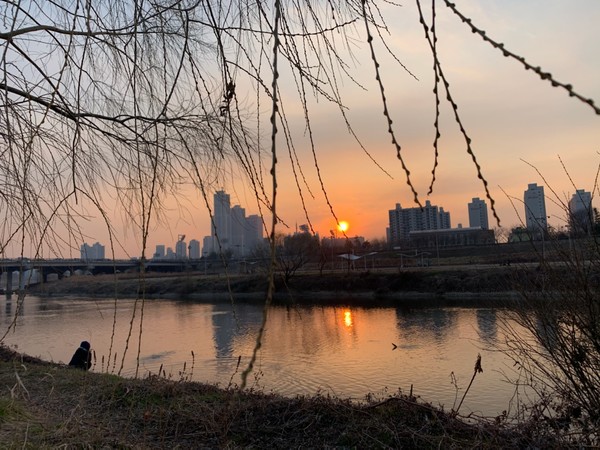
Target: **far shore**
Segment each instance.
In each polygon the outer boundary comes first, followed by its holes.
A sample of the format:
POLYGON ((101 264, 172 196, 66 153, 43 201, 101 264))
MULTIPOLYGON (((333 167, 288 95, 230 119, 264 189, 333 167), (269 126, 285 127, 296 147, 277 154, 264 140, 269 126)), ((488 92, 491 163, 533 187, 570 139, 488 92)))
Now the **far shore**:
MULTIPOLYGON (((450 306, 508 306, 517 302, 520 297, 515 286, 516 277, 514 271, 507 267, 482 268, 407 270, 388 272, 298 273, 285 282, 279 273, 276 277, 276 291, 273 299, 275 303, 359 304, 376 306, 380 305, 411 304, 450 306)), ((75 276, 29 287, 28 294, 45 297, 141 298, 205 301, 237 301, 260 302, 265 299, 268 285, 266 274, 205 275, 200 273, 182 273, 160 274, 150 273, 141 278, 139 274, 128 274, 89 276, 75 276)))

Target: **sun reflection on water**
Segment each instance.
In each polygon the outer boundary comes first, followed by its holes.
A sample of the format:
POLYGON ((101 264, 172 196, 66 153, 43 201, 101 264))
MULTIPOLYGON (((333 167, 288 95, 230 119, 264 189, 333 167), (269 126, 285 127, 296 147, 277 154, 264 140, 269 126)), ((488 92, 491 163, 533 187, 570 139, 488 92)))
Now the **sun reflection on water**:
POLYGON ((345 310, 344 313, 344 323, 346 327, 352 327, 353 323, 352 316, 352 314, 350 310, 345 310))

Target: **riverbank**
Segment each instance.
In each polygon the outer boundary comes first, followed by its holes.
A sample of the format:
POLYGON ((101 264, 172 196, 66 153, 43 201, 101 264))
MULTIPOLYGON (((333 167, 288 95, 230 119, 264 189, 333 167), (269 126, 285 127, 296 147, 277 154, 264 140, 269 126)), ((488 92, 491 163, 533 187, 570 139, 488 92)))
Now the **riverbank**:
POLYGON ((19 354, 0 345, 0 383, 8 388, 0 392, 0 440, 6 448, 117 448, 274 448, 323 447, 394 448, 494 448, 559 447, 555 438, 528 424, 511 426, 500 418, 487 420, 467 420, 420 401, 411 395, 397 395, 382 399, 372 399, 359 404, 346 400, 320 396, 287 398, 275 395, 235 389, 224 389, 194 382, 168 380, 153 375, 145 379, 126 379, 113 375, 80 371, 19 354))
MULTIPOLYGON (((329 302, 339 298, 356 303, 392 304, 398 301, 436 301, 446 305, 472 302, 478 305, 494 305, 514 301, 517 297, 514 290, 516 275, 510 268, 497 267, 475 268, 457 269, 398 270, 391 272, 298 273, 285 283, 283 277, 276 276, 276 301, 283 303, 329 302)), ((113 276, 79 276, 33 286, 28 290, 31 294, 41 296, 75 296, 132 298, 142 295, 146 298, 160 298, 201 300, 230 299, 245 301, 263 301, 267 290, 267 280, 264 274, 218 276, 196 273, 174 274, 150 274, 140 278, 139 274, 120 274, 113 276)))

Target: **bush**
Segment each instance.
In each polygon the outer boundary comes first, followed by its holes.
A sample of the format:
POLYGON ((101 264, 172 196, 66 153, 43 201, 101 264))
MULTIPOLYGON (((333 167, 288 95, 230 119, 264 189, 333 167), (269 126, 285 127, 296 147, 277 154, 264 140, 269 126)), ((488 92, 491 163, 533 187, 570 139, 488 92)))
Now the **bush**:
POLYGON ((523 305, 511 314, 511 321, 504 324, 508 333, 505 350, 514 360, 516 365, 526 376, 529 385, 535 389, 540 399, 530 411, 538 418, 543 418, 555 432, 563 432, 568 439, 593 445, 599 443, 600 413, 600 293, 596 288, 600 270, 600 248, 596 239, 591 237, 571 241, 570 247, 556 246, 556 260, 540 259, 540 264, 533 272, 533 278, 521 276, 519 286, 523 305))

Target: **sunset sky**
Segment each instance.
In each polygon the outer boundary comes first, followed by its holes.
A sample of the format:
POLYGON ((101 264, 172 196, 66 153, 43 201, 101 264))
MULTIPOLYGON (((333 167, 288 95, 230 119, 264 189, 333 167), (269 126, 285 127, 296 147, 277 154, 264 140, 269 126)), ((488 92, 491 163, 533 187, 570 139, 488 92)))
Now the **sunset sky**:
MULTIPOLYGON (((565 216, 557 201, 569 199, 576 188, 592 191, 600 158, 600 118, 590 106, 570 97, 564 89, 555 88, 474 35, 442 2, 437 2, 438 53, 462 119, 505 228, 520 224, 510 199, 523 219, 522 197, 528 183, 544 184, 550 226, 564 226, 565 216), (561 159, 570 176, 564 172, 561 159)), ((415 206, 387 128, 369 49, 364 41, 356 41, 349 70, 363 90, 347 79, 339 79, 349 122, 368 152, 368 156, 349 133, 338 109, 322 98, 308 100, 320 174, 330 201, 339 220, 349 222, 348 235, 384 239, 390 210, 399 202, 403 207, 415 206), (389 177, 372 161, 371 157, 389 173, 389 177)), ((468 226, 467 204, 474 197, 485 198, 485 193, 448 104, 442 98, 441 133, 439 163, 433 194, 427 196, 433 163, 434 107, 432 61, 414 2, 408 2, 401 8, 386 7, 383 11, 391 33, 386 40, 398 58, 418 79, 413 78, 378 45, 376 49, 381 63, 381 72, 394 129, 421 202, 428 200, 450 212, 452 225, 468 226)), ((600 3, 596 0, 509 0, 457 0, 457 7, 489 36, 533 64, 551 73, 558 81, 572 84, 576 92, 600 105, 600 3)), ((295 133, 294 143, 308 186, 302 186, 306 207, 314 229, 324 237, 336 226, 318 179, 295 88, 283 70, 280 86, 288 122, 295 133)), ((150 238, 149 249, 160 243, 173 247, 178 235, 185 234, 188 241, 210 234, 210 220, 199 194, 190 191, 179 207, 172 206, 167 210, 168 221, 155 226, 150 238)), ((279 134, 277 211, 288 227, 282 226, 280 232, 293 232, 296 225, 307 223, 293 177, 283 137, 279 134)), ((231 195, 232 203, 246 207, 246 215, 259 213, 253 191, 235 169, 216 184, 231 195)), ((121 241, 129 256, 139 255, 139 242, 126 237, 121 241)), ((237 90, 237 101, 250 105, 256 94, 237 90)), ((91 241, 107 242, 102 230, 88 232, 91 241)), ((268 151, 269 139, 263 139, 264 148, 268 151)), ((268 115, 268 107, 263 104, 260 108, 268 115)), ((490 225, 496 225, 489 210, 490 225)))

